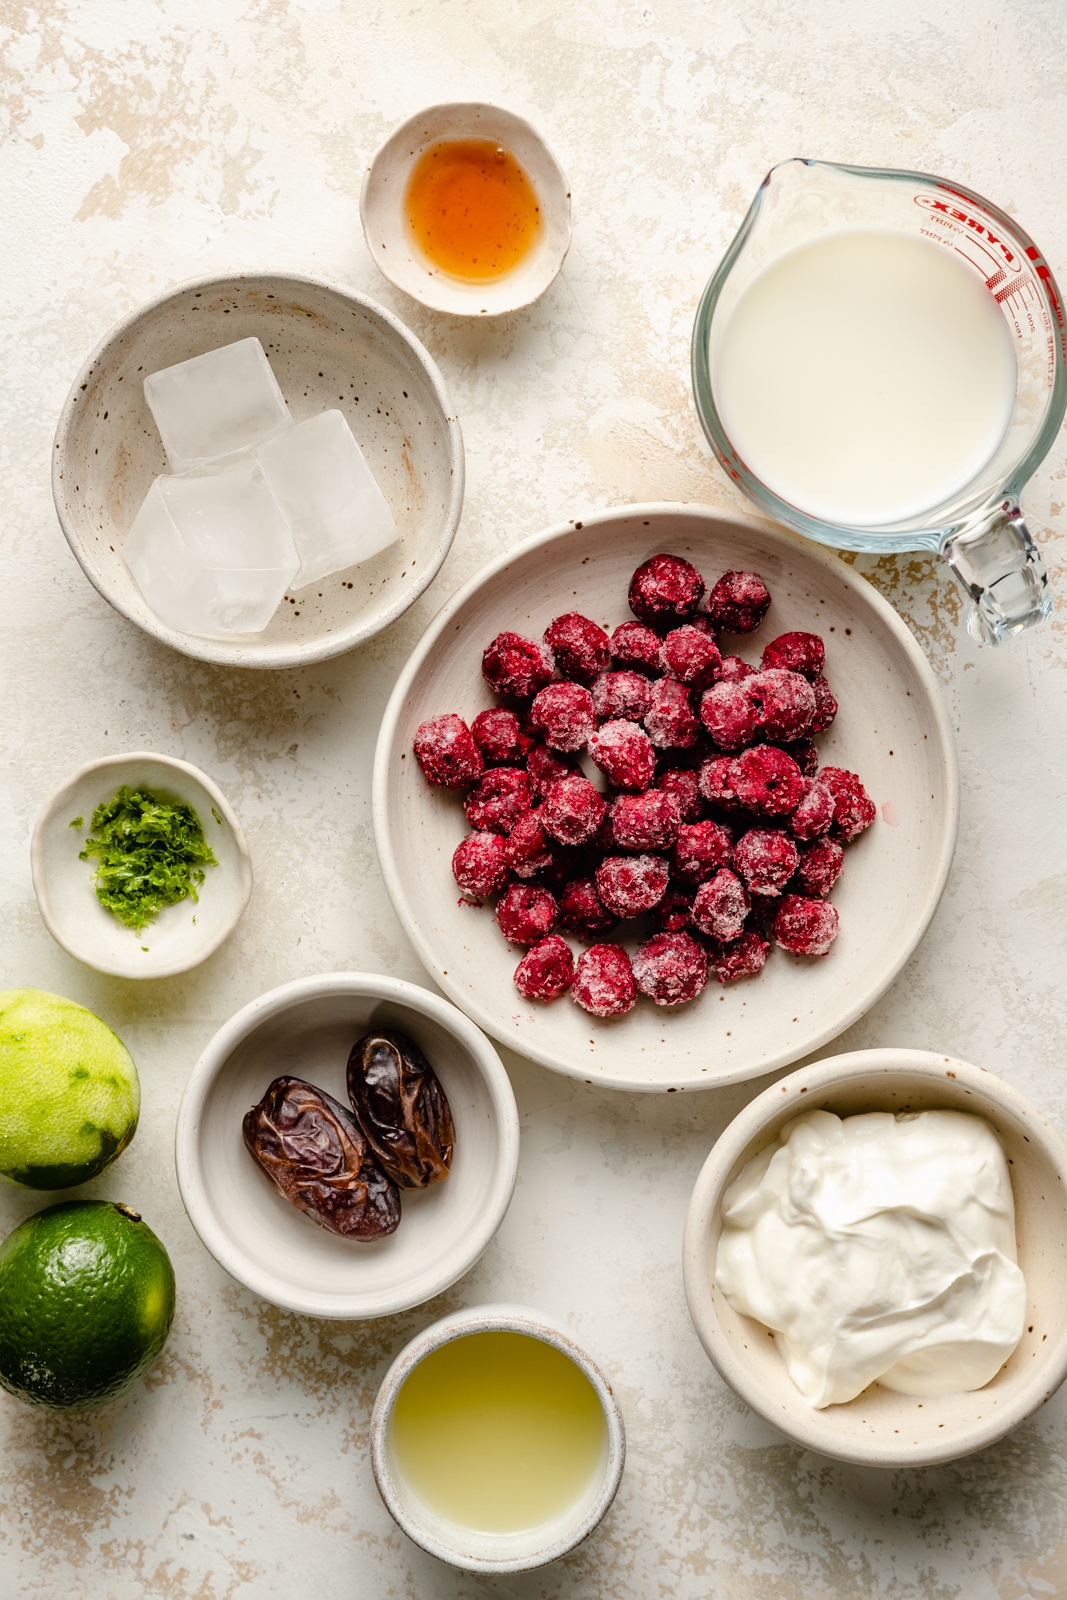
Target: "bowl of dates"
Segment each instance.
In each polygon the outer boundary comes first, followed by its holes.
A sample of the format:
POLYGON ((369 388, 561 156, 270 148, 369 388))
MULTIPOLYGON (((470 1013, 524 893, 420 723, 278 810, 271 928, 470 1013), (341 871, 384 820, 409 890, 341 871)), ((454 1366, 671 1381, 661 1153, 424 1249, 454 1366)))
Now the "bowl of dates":
POLYGON ((540 534, 478 573, 436 616, 404 668, 383 718, 374 770, 374 828, 385 884, 420 959, 447 995, 493 1037, 550 1068, 586 1081, 633 1090, 696 1089, 758 1077, 817 1049, 855 1022, 883 994, 917 946, 936 911, 952 859, 958 823, 958 771, 952 733, 932 670, 910 630, 872 586, 835 555, 754 516, 689 505, 637 505, 601 512, 540 534))
POLYGON ((204 1245, 232 1277, 274 1304, 307 1315, 353 1320, 388 1315, 431 1300, 471 1268, 490 1243, 510 1204, 518 1161, 518 1119, 512 1088, 495 1050, 479 1029, 447 1001, 406 982, 374 974, 336 973, 289 983, 255 1000, 227 1022, 205 1049, 186 1086, 176 1127, 176 1168, 183 1203, 204 1245))

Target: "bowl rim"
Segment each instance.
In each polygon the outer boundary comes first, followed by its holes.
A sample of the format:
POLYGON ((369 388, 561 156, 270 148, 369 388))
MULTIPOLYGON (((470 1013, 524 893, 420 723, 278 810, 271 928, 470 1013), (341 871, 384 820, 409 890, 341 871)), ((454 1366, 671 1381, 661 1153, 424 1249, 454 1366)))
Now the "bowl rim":
POLYGON ((197 967, 218 949, 235 929, 248 904, 253 886, 253 869, 251 855, 242 825, 226 797, 215 782, 200 768, 182 759, 151 751, 134 751, 95 759, 83 764, 49 795, 37 816, 30 841, 31 878, 41 918, 55 942, 77 961, 99 972, 140 982, 176 975, 197 967), (202 950, 190 958, 156 966, 152 970, 134 973, 100 959, 91 959, 73 948, 64 935, 51 903, 49 854, 45 841, 45 832, 57 813, 64 809, 64 800, 77 783, 94 772, 125 765, 136 761, 153 761, 191 777, 202 786, 230 829, 238 851, 239 877, 243 890, 240 903, 229 920, 204 942, 202 950))
POLYGON ((394 313, 371 297, 330 278, 284 270, 249 270, 191 278, 169 286, 114 323, 95 346, 74 379, 61 410, 54 437, 51 476, 53 499, 63 535, 87 579, 111 607, 149 636, 187 656, 215 664, 269 670, 313 664, 345 653, 387 629, 418 599, 436 577, 454 542, 462 511, 465 485, 464 445, 458 417, 440 369, 422 342, 394 313), (360 307, 406 345, 425 373, 443 417, 446 460, 451 470, 448 504, 440 533, 421 573, 399 593, 376 622, 351 625, 320 639, 274 646, 254 654, 247 643, 231 644, 221 640, 180 633, 160 623, 151 626, 111 591, 96 568, 68 510, 63 486, 75 409, 97 366, 103 362, 111 345, 167 303, 191 292, 208 292, 230 285, 251 285, 269 280, 327 292, 360 307))
POLYGON ((806 1413, 798 1390, 796 1414, 775 1407, 737 1355, 716 1310, 707 1263, 714 1214, 731 1172, 748 1145, 762 1135, 787 1107, 800 1115, 802 1093, 816 1096, 899 1074, 919 1075, 939 1084, 948 1076, 975 1095, 977 1115, 984 1105, 1028 1124, 1032 1137, 1067 1185, 1067 1140, 1038 1106, 998 1075, 949 1055, 906 1048, 882 1047, 850 1052, 812 1063, 777 1081, 757 1096, 729 1123, 708 1154, 694 1185, 685 1220, 682 1253, 683 1279, 689 1314, 698 1337, 717 1372, 746 1405, 793 1441, 826 1456, 861 1465, 887 1468, 927 1466, 953 1460, 995 1443, 1040 1408, 1067 1377, 1067 1323, 1062 1327, 1039 1376, 1021 1379, 1017 1396, 991 1416, 947 1435, 941 1444, 898 1444, 887 1452, 883 1446, 844 1439, 839 1449, 830 1448, 822 1420, 836 1408, 806 1413))
POLYGON ((476 100, 449 100, 425 106, 392 129, 367 162, 361 186, 359 205, 361 225, 370 256, 377 270, 402 293, 431 309, 446 315, 464 317, 493 317, 511 314, 532 305, 545 294, 560 272, 572 242, 570 185, 558 160, 544 136, 528 118, 496 103, 476 100), (407 282, 402 282, 380 259, 374 245, 381 242, 380 233, 372 221, 373 190, 381 162, 392 156, 396 147, 404 145, 411 130, 428 117, 452 112, 459 118, 464 113, 488 113, 520 128, 539 148, 559 185, 560 195, 558 222, 562 230, 562 244, 550 275, 540 288, 494 307, 474 309, 479 290, 498 289, 507 280, 507 274, 486 284, 449 278, 447 283, 458 292, 470 292, 471 308, 445 304, 444 297, 422 292, 407 282))
POLYGON ((519 1154, 519 1117, 512 1086, 494 1046, 465 1014, 430 991, 401 979, 370 972, 343 971, 298 978, 259 995, 228 1019, 205 1046, 185 1085, 175 1124, 174 1155, 179 1192, 190 1221, 205 1248, 232 1278, 274 1305, 303 1315, 338 1320, 370 1320, 408 1310, 435 1297, 471 1269, 491 1243, 508 1210, 516 1183, 519 1154), (394 1002, 438 1023, 468 1052, 489 1094, 497 1131, 496 1177, 478 1225, 467 1235, 467 1248, 444 1269, 423 1274, 413 1290, 398 1288, 368 1310, 354 1294, 339 1302, 322 1293, 292 1289, 246 1259, 218 1225, 203 1182, 198 1155, 198 1138, 207 1096, 217 1077, 225 1070, 234 1049, 266 1021, 308 1001, 335 995, 350 995, 394 1002))
POLYGON ((767 1074, 821 1048, 851 1026, 879 1000, 899 974, 927 930, 943 894, 954 855, 959 823, 960 789, 958 758, 950 720, 932 667, 908 626, 876 589, 828 550, 778 525, 744 511, 688 502, 641 502, 596 510, 575 521, 557 523, 498 556, 472 576, 441 608, 416 643, 397 680, 383 714, 375 751, 372 785, 372 814, 376 848, 383 881, 401 924, 433 981, 489 1034, 504 1045, 554 1071, 583 1082, 588 1081, 588 1066, 566 1062, 532 1038, 517 1039, 502 1032, 496 1016, 461 986, 438 961, 413 907, 407 901, 391 840, 391 817, 387 791, 389 759, 412 682, 456 615, 479 590, 514 563, 551 544, 616 522, 682 516, 712 523, 737 523, 829 569, 880 621, 906 655, 922 685, 938 737, 946 809, 932 886, 910 937, 894 963, 854 998, 841 1018, 795 1051, 786 1045, 773 1059, 761 1063, 756 1074, 743 1065, 708 1083, 705 1077, 654 1084, 630 1079, 624 1073, 598 1072, 594 1080, 598 1086, 650 1093, 717 1088, 767 1074))
POLYGON ((461 1570, 495 1573, 512 1573, 536 1569, 562 1557, 583 1541, 604 1518, 618 1491, 625 1463, 625 1429, 621 1409, 609 1377, 594 1356, 556 1319, 533 1308, 512 1302, 494 1302, 461 1309, 431 1324, 400 1350, 381 1381, 371 1416, 371 1464, 376 1485, 390 1515, 413 1542, 442 1561, 461 1570), (481 1331, 511 1331, 541 1339, 567 1355, 588 1378, 597 1395, 606 1426, 608 1454, 602 1483, 594 1500, 571 1528, 529 1556, 497 1558, 465 1554, 446 1544, 412 1517, 398 1492, 389 1456, 389 1424, 399 1391, 411 1372, 431 1353, 456 1339, 481 1331))

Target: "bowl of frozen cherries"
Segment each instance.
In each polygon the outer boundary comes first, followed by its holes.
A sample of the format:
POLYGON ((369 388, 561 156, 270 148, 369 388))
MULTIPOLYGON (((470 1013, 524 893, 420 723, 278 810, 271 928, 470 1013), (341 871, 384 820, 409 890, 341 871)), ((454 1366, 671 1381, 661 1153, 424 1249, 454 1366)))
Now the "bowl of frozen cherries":
POLYGON ((900 621, 850 569, 770 527, 689 508, 636 507, 543 536, 481 577, 445 609, 409 664, 385 720, 376 776, 376 824, 385 878, 424 959, 453 998, 500 1038, 562 1070, 632 1086, 681 1088, 752 1076, 804 1053, 851 1022, 897 971, 936 908, 955 837, 956 780, 950 735, 926 662, 900 621), (485 594, 511 601, 482 624, 485 594))

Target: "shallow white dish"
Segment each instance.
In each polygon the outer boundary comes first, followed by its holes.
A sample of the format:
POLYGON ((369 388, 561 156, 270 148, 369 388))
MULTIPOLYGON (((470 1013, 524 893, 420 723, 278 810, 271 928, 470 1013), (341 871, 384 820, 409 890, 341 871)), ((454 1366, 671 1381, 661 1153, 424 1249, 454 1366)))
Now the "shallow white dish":
POLYGON ((194 765, 157 753, 139 752, 108 757, 86 764, 54 792, 39 815, 31 839, 31 873, 39 908, 49 932, 68 953, 98 971, 128 978, 159 978, 188 970, 208 958, 233 931, 249 900, 253 880, 251 858, 240 822, 217 785, 194 765), (165 798, 184 801, 193 807, 219 864, 207 868, 195 902, 190 898, 162 910, 156 920, 138 932, 125 927, 98 901, 93 880, 95 862, 78 858, 91 829, 92 812, 124 786, 148 788, 165 798), (74 829, 69 824, 81 815, 84 826, 74 829))
POLYGON ((917 1467, 953 1459, 994 1443, 1039 1408, 1067 1377, 1067 1142, 1038 1108, 997 1076, 950 1057, 904 1048, 852 1052, 804 1067, 765 1090, 730 1123, 713 1148, 696 1182, 686 1219, 683 1254, 686 1295, 694 1326, 713 1364, 743 1401, 800 1445, 843 1460, 881 1467, 917 1467), (787 1120, 816 1108, 844 1116, 868 1110, 961 1109, 985 1117, 1001 1137, 1008 1160, 1015 1200, 1018 1259, 1027 1285, 1027 1328, 1017 1349, 990 1384, 970 1393, 921 1400, 874 1385, 850 1402, 815 1411, 795 1387, 766 1327, 735 1312, 714 1283, 715 1255, 721 1230, 720 1200, 745 1163, 772 1143, 787 1120))
POLYGON ((497 315, 518 310, 539 298, 557 276, 570 245, 570 193, 566 178, 545 141, 528 121, 502 108, 478 102, 438 104, 427 108, 398 127, 373 156, 364 176, 360 201, 361 220, 372 259, 384 276, 409 295, 433 309, 459 315, 497 315), (404 204, 410 173, 424 150, 443 139, 495 139, 513 155, 529 177, 541 207, 542 233, 527 257, 500 278, 480 283, 456 278, 438 268, 423 255, 406 222, 404 204))
POLYGON ((300 979, 265 994, 238 1012, 211 1040, 193 1070, 182 1099, 174 1137, 178 1184, 189 1218, 207 1249, 229 1274, 268 1301, 301 1314, 340 1319, 378 1318, 418 1305, 440 1293, 474 1265, 493 1238, 507 1210, 515 1184, 519 1146, 518 1116, 511 1085, 493 1046, 471 1022, 446 1001, 407 982, 369 973, 336 973, 300 979), (438 1075, 450 1103, 457 1133, 450 1177, 422 1192, 402 1191, 402 1219, 394 1235, 370 1244, 343 1240, 321 1228, 276 1192, 242 1143, 242 1119, 278 1075, 303 1077, 347 1106, 345 1071, 351 1047, 371 1027, 396 1027, 415 1039, 438 1075))
POLYGON ((397 913, 424 964, 451 998, 495 1037, 556 1071, 625 1089, 706 1088, 762 1075, 819 1047, 856 1021, 885 991, 920 940, 939 902, 952 858, 958 822, 958 772, 952 734, 931 668, 907 627, 875 590, 833 554, 754 517, 697 506, 641 505, 605 511, 545 532, 490 564, 449 602, 426 631, 405 667, 384 715, 375 758, 373 819, 382 873, 397 913), (822 761, 858 771, 880 809, 878 822, 847 851, 845 871, 832 896, 841 913, 841 932, 828 958, 814 963, 774 950, 761 976, 723 988, 713 981, 700 999, 672 1014, 643 1001, 629 1015, 607 1022, 593 1019, 566 998, 541 1007, 521 999, 512 982, 521 951, 503 941, 490 910, 463 904, 450 870, 451 854, 468 829, 458 797, 425 784, 412 754, 414 730, 426 717, 453 710, 468 720, 495 700, 479 672, 482 650, 502 628, 539 637, 553 616, 573 608, 610 627, 627 618, 627 583, 635 567, 659 550, 691 558, 710 584, 728 567, 761 570, 774 596, 770 616, 753 639, 736 641, 741 654, 752 659, 775 634, 792 629, 817 630, 827 641, 827 676, 842 706, 834 726, 816 740, 822 761))
POLYGON ((599 1364, 558 1323, 531 1308, 506 1303, 470 1307, 433 1323, 406 1346, 393 1361, 379 1389, 371 1419, 371 1461, 377 1487, 390 1514, 407 1535, 429 1553, 460 1569, 491 1573, 527 1571, 560 1558, 584 1540, 602 1520, 617 1493, 625 1462, 625 1439, 622 1415, 610 1382, 599 1364), (455 1526, 435 1518, 410 1492, 396 1468, 390 1444, 390 1420, 399 1392, 414 1368, 435 1350, 458 1337, 488 1331, 515 1332, 544 1340, 572 1359, 590 1381, 600 1402, 606 1428, 606 1444, 601 1475, 584 1500, 552 1524, 509 1534, 492 1534, 455 1526))
POLYGON ((464 479, 463 440, 447 389, 429 353, 397 317, 364 295, 327 281, 283 273, 200 279, 167 291, 112 328, 80 371, 61 412, 53 452, 52 490, 63 533, 87 577, 110 604, 154 638, 192 657, 219 663, 272 669, 323 660, 368 640, 395 621, 433 580, 452 544, 462 507, 464 479), (205 637, 176 632, 151 613, 122 558, 122 545, 153 479, 168 470, 164 449, 143 394, 144 375, 250 335, 260 339, 296 422, 335 408, 343 412, 396 519, 400 540, 372 559, 288 594, 262 633, 205 637))

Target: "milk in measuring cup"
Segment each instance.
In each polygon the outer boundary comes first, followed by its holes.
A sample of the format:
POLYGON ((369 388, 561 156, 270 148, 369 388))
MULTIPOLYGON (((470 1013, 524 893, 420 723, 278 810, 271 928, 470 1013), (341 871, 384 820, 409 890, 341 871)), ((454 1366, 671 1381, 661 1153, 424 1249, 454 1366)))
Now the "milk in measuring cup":
POLYGON ((994 453, 1007 428, 1016 395, 1017 368, 1011 333, 983 279, 952 249, 890 229, 850 229, 811 240, 773 260, 743 291, 721 334, 711 377, 715 403, 729 439, 751 473, 780 497, 813 517, 861 529, 921 515, 969 484, 994 453))

